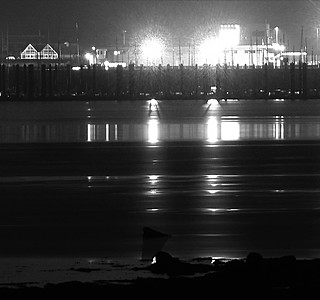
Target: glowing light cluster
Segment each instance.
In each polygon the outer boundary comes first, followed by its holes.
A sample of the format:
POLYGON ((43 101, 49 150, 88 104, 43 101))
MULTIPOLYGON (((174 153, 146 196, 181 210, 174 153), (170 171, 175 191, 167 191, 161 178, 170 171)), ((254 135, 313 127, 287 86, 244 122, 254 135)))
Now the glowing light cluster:
POLYGON ((234 25, 221 25, 218 37, 214 37, 210 36, 203 40, 203 41, 200 45, 200 56, 203 63, 210 64, 215 64, 219 63, 223 60, 224 54, 225 49, 230 49, 239 45, 240 41, 240 26, 236 24, 234 25))
POLYGON ((154 37, 150 38, 148 38, 143 41, 141 45, 141 48, 142 56, 148 60, 152 62, 155 62, 155 60, 160 59, 164 52, 165 46, 164 48, 164 44, 161 39, 154 37))
POLYGON ((86 53, 85 56, 85 57, 88 61, 91 66, 94 62, 94 55, 90 53, 86 53))
POLYGON ((234 25, 221 25, 219 35, 219 41, 220 45, 224 48, 230 48, 239 45, 240 41, 240 26, 236 24, 234 25))
POLYGON ((220 50, 219 40, 215 38, 210 37, 206 39, 200 44, 199 52, 200 56, 204 63, 211 64, 217 64, 220 56, 221 48, 220 50))
POLYGON ((280 43, 274 43, 273 42, 272 47, 275 51, 281 51, 279 52, 285 51, 285 46, 283 45, 278 44, 280 43))

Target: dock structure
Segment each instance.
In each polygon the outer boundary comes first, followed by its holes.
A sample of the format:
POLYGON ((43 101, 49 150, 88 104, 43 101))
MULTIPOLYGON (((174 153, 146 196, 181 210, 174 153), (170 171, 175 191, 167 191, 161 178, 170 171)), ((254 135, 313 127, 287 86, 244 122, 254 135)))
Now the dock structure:
POLYGON ((132 64, 126 67, 119 65, 115 68, 106 69, 101 65, 83 66, 74 68, 69 65, 48 64, 26 65, 13 64, 9 65, 5 64, 0 65, 0 100, 57 100, 68 99, 134 100, 155 98, 167 100, 174 99, 208 99, 212 98, 223 99, 265 99, 288 98, 293 99, 320 98, 320 68, 316 66, 310 66, 305 63, 296 64, 292 63, 277 67, 265 65, 261 67, 249 66, 240 67, 236 66, 205 65, 186 66, 182 65, 176 66, 146 66, 142 65, 136 66, 132 64))

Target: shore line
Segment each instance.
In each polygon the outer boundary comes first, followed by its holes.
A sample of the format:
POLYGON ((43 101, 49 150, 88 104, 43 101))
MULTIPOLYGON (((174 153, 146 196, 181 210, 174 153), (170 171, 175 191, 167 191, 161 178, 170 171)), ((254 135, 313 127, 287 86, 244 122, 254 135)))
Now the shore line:
MULTIPOLYGON (((302 296, 305 298, 308 294, 313 295, 317 291, 320 278, 320 259, 298 259, 292 255, 277 257, 265 258, 261 254, 253 252, 248 254, 246 258, 240 259, 224 259, 196 258, 189 261, 180 260, 166 252, 160 251, 155 257, 154 263, 131 267, 131 271, 136 272, 136 278, 128 279, 90 280, 73 280, 56 283, 48 283, 41 287, 27 287, 22 283, 18 285, 10 284, 4 287, 0 285, 0 295, 35 295, 48 296, 61 294, 74 295, 88 295, 93 296, 102 293, 111 293, 115 292, 119 295, 145 295, 166 296, 169 292, 182 296, 197 293, 205 295, 209 292, 216 296, 255 296, 255 299, 267 298, 272 299, 280 297, 286 299, 298 298, 302 296)), ((76 272, 84 274, 90 274, 99 272, 99 267, 85 268, 80 266, 66 271, 71 272, 76 272)), ((101 264, 100 268, 105 267, 101 264)))

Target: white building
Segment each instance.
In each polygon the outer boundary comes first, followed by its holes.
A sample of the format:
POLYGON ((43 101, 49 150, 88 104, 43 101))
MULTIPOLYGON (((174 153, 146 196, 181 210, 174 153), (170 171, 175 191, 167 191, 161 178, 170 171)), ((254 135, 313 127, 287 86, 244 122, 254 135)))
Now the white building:
POLYGON ((20 58, 24 60, 39 60, 37 59, 46 60, 57 60, 59 57, 58 53, 55 51, 51 45, 47 44, 45 46, 41 47, 41 50, 31 44, 28 44, 26 48, 21 52, 20 58))

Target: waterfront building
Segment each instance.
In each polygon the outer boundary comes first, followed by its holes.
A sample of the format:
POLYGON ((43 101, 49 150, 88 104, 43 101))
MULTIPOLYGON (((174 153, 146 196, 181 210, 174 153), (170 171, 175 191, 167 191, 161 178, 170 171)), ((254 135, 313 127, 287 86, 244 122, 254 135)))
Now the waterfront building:
POLYGON ((26 48, 21 52, 20 57, 21 60, 56 60, 59 58, 58 53, 54 50, 52 46, 48 44, 42 47, 33 46, 32 44, 28 44, 26 48))
POLYGON ((20 57, 22 58, 20 59, 34 60, 38 59, 38 52, 36 48, 31 44, 28 44, 26 48, 22 51, 20 57))
POLYGON ((289 57, 285 55, 286 48, 283 40, 279 38, 279 28, 276 26, 276 34, 271 34, 272 30, 268 24, 263 32, 260 28, 249 35, 244 33, 239 24, 224 24, 220 26, 218 34, 214 34, 198 40, 192 39, 186 40, 180 39, 165 43, 162 40, 155 37, 147 38, 138 44, 127 41, 126 45, 118 46, 111 45, 106 47, 98 47, 86 54, 88 64, 111 64, 115 65, 119 64, 126 65, 130 64, 150 66, 166 65, 177 66, 182 65, 186 66, 205 65, 222 65, 230 67, 235 66, 245 67, 254 65, 259 67, 266 64, 280 67, 282 63, 287 62, 296 55, 289 57))

